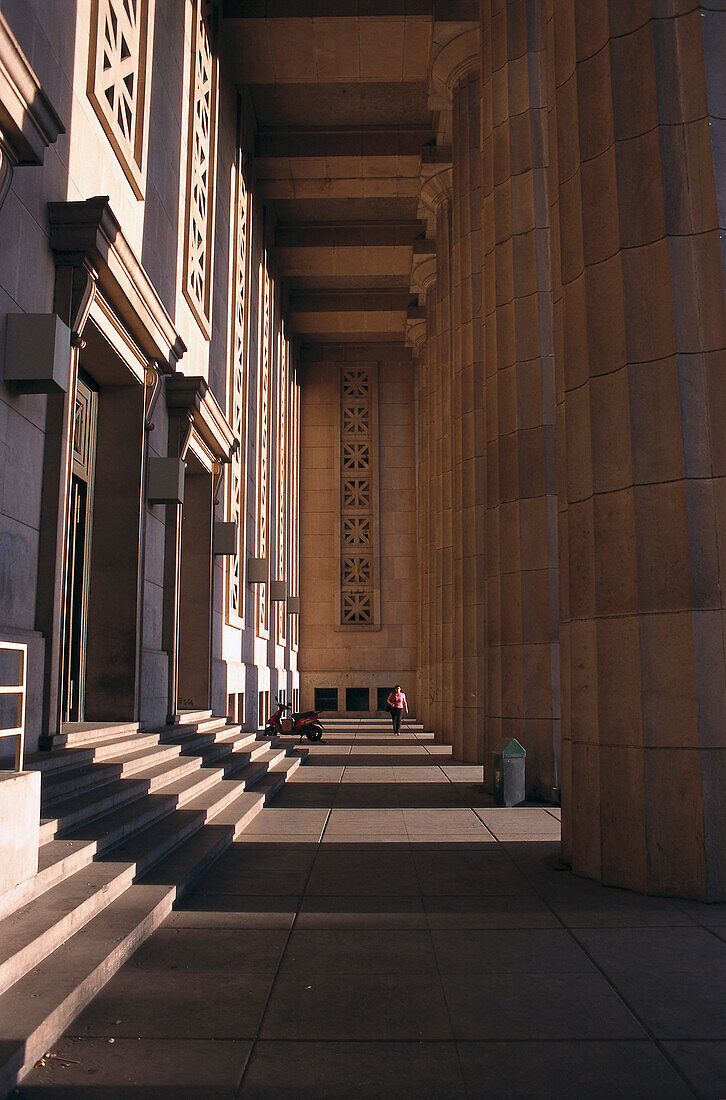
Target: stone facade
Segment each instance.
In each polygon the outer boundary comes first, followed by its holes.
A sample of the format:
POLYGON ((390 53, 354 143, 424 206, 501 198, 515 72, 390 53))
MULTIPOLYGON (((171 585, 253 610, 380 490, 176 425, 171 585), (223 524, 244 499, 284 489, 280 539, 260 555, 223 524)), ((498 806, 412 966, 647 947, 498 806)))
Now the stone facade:
POLYGON ((297 692, 297 637, 283 604, 272 625, 255 621, 255 600, 270 584, 249 585, 246 570, 261 529, 269 529, 268 578, 297 565, 292 495, 299 400, 295 365, 282 320, 282 289, 274 269, 262 203, 256 200, 249 114, 213 43, 220 28, 203 4, 86 2, 56 8, 50 22, 44 5, 2 3, 3 63, 7 86, 33 77, 48 100, 16 106, 18 131, 37 113, 47 149, 28 150, 9 124, 3 124, 3 154, 14 169, 0 213, 1 313, 58 313, 71 330, 71 380, 67 393, 24 393, 5 385, 0 396, 3 477, 0 507, 1 636, 29 643, 28 749, 51 741, 69 714, 63 674, 68 607, 63 595, 69 571, 68 535, 73 472, 68 459, 78 376, 88 384, 97 406, 92 515, 88 526, 82 701, 69 700, 74 720, 135 721, 159 727, 185 707, 233 714, 253 728, 264 721, 271 695, 297 692), (151 464, 168 456, 182 458, 186 466, 184 503, 151 503, 148 492, 151 464), (266 370, 265 427, 268 455, 262 511, 255 488, 259 435, 258 378, 266 370), (235 553, 222 556, 213 552, 214 523, 237 524, 235 553))
POLYGON ((68 332, 68 391, 40 378, 1 387, 0 405, 0 638, 29 644, 29 740, 48 745, 66 717, 163 723, 183 707, 242 715, 254 727, 278 690, 312 708, 328 688, 327 709, 377 711, 379 691, 400 680, 417 715, 464 760, 484 764, 503 738, 526 746, 528 796, 563 803, 563 853, 577 873, 645 892, 726 898, 724 555, 726 517, 723 82, 724 13, 699 3, 544 0, 383 0, 344 14, 336 0, 307 5, 98 0, 0 0, 0 315, 57 313, 68 332), (184 504, 172 493, 181 460, 185 469, 184 504), (284 595, 300 599, 300 618, 287 612, 284 595))

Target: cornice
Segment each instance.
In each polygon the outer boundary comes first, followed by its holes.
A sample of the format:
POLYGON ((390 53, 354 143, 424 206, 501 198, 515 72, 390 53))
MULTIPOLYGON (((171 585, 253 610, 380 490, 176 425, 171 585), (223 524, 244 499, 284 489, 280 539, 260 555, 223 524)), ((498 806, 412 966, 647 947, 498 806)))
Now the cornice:
POLYGON ((17 42, 4 17, 0 14, 0 140, 11 167, 18 165, 42 165, 46 148, 65 132, 64 126, 17 42))
POLYGON ((235 441, 233 431, 206 380, 200 376, 187 376, 179 373, 167 379, 166 388, 166 404, 172 414, 189 416, 199 436, 209 449, 214 457, 224 462, 229 461, 233 450, 235 441))
POLYGON ((79 202, 56 202, 48 204, 50 228, 50 245, 55 255, 56 265, 91 268, 102 293, 147 356, 160 362, 162 369, 172 372, 187 349, 149 277, 124 235, 110 207, 108 196, 98 196, 79 202))

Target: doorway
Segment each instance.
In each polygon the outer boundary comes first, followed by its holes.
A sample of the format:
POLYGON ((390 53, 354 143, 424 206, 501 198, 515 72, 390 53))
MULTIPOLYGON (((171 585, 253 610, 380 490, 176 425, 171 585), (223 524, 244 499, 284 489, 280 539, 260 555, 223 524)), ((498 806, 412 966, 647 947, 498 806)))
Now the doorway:
POLYGON ((177 706, 179 710, 209 710, 211 691, 212 519, 213 514, 212 477, 192 451, 187 453, 184 487, 184 503, 182 509, 180 590, 179 597, 179 661, 177 706))
POLYGON ((88 610, 97 440, 98 395, 89 378, 78 374, 72 438, 72 462, 66 582, 64 597, 64 629, 62 689, 62 722, 80 722, 84 720, 88 610))

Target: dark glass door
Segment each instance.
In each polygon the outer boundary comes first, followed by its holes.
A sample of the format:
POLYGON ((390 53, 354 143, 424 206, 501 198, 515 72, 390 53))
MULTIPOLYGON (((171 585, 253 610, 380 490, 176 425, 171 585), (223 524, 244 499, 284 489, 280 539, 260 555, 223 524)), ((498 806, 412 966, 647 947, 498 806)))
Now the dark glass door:
POLYGON ((70 511, 64 615, 64 636, 62 690, 62 720, 75 722, 84 721, 84 693, 88 595, 90 580, 90 562, 97 423, 97 394, 85 380, 78 377, 72 443, 73 448, 70 511))

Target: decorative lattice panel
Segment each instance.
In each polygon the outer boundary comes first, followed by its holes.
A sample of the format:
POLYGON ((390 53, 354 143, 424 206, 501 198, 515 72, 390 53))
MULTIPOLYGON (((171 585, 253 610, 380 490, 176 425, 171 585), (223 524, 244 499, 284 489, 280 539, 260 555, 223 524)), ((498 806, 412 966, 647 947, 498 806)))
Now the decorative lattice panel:
POLYGON ((374 369, 352 369, 341 371, 340 461, 340 592, 342 625, 371 626, 375 624, 376 596, 376 569, 375 542, 377 535, 377 484, 376 473, 377 451, 375 404, 378 396, 374 369))
MULTIPOLYGON (((267 558, 269 551, 270 402, 270 357, 271 283, 267 267, 266 253, 261 263, 260 278, 261 298, 258 357, 257 450, 256 557, 267 558)), ((269 637, 269 597, 267 584, 257 584, 256 589, 256 629, 258 636, 269 637)))
MULTIPOLYGON (((277 393, 278 408, 277 455, 277 529, 276 535, 277 555, 276 567, 277 579, 288 580, 288 534, 287 530, 288 510, 288 373, 289 347, 283 326, 282 325, 279 342, 277 393)), ((287 611, 285 601, 276 604, 276 628, 278 644, 285 645, 287 636, 287 611)))
POLYGON ((152 0, 94 0, 92 11, 91 38, 88 77, 88 95, 98 117, 138 198, 144 197, 148 119, 147 59, 149 54, 154 5, 152 0))
POLYGON ((186 226, 184 260, 184 294, 206 336, 210 336, 212 257, 217 107, 217 64, 212 52, 208 34, 201 8, 201 0, 197 0, 195 7, 195 28, 188 140, 186 226))
MULTIPOLYGON (((290 584, 289 589, 292 596, 299 596, 299 435, 300 413, 300 390, 292 368, 289 371, 290 378, 289 391, 289 416, 290 494, 289 557, 290 584)), ((290 646, 294 650, 298 649, 299 635, 299 615, 292 615, 289 619, 290 646)))
POLYGON ((237 554, 227 557, 227 621, 233 625, 242 625, 244 615, 242 570, 245 557, 245 494, 247 439, 247 315, 249 198, 245 180, 243 159, 241 152, 236 173, 234 221, 232 247, 232 263, 234 294, 231 324, 231 347, 228 392, 228 410, 229 420, 239 445, 232 457, 228 469, 228 520, 237 524, 238 538, 237 554))

